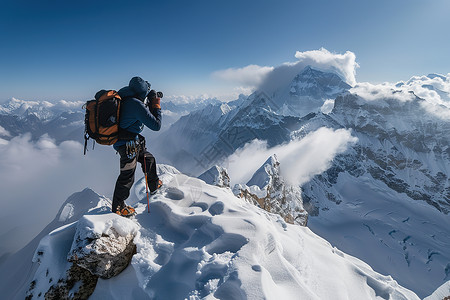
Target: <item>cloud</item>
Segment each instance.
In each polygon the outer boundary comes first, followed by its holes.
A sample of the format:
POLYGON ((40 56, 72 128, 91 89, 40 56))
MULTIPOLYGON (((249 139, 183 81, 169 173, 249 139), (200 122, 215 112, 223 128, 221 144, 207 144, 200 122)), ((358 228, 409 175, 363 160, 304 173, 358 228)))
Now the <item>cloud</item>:
POLYGON ((424 100, 419 104, 430 114, 441 119, 446 120, 450 120, 450 73, 446 75, 431 74, 427 76, 414 76, 406 82, 375 84, 365 82, 359 83, 350 90, 351 93, 357 94, 367 101, 377 101, 381 104, 380 100, 387 99, 395 99, 402 102, 416 100, 416 95, 424 100))
POLYGON ((299 61, 285 63, 273 69, 265 78, 259 86, 259 88, 270 95, 280 88, 284 88, 289 85, 293 78, 307 66, 323 71, 337 73, 345 81, 352 86, 356 84, 356 70, 359 66, 356 62, 356 55, 352 52, 348 51, 344 54, 340 54, 332 53, 322 47, 321 49, 317 50, 301 52, 297 50, 295 56, 299 61))
POLYGON ((360 66, 356 62, 356 55, 350 51, 346 51, 345 54, 340 54, 332 53, 325 49, 326 48, 322 48, 318 50, 307 51, 303 52, 297 51, 295 56, 299 61, 299 63, 310 65, 313 67, 320 68, 333 71, 341 75, 348 84, 352 85, 356 85, 356 68, 360 66))
POLYGON ((80 191, 87 187, 94 189, 98 193, 111 197, 118 174, 119 165, 118 158, 112 148, 97 145, 94 151, 89 151, 85 157, 83 153, 83 145, 74 141, 66 141, 58 145, 46 135, 42 136, 37 142, 32 142, 30 133, 13 138, 9 141, 1 140, 0 145, 0 200, 1 205, 0 216, 0 235, 2 239, 2 244, 0 248, 0 256, 7 251, 14 251, 20 249, 47 225, 55 216, 61 205, 72 193, 80 191))
POLYGON ((359 83, 349 90, 351 93, 356 94, 361 97, 365 100, 372 101, 387 99, 394 99, 398 100, 402 102, 414 100, 414 95, 410 93, 406 90, 401 88, 397 88, 394 84, 388 82, 380 84, 372 84, 367 82, 359 83))
POLYGON ((263 141, 255 140, 239 149, 227 159, 226 166, 233 184, 240 183, 246 183, 257 169, 272 155, 276 154, 280 162, 280 169, 284 177, 292 184, 301 185, 309 181, 312 177, 325 171, 329 168, 332 161, 337 154, 345 152, 350 144, 357 142, 357 138, 353 137, 350 130, 342 129, 334 130, 326 127, 322 127, 299 140, 294 140, 287 144, 278 146, 271 148, 267 148, 267 143, 263 141))
POLYGON ((270 72, 275 68, 267 66, 250 65, 240 68, 230 68, 223 70, 219 70, 212 73, 213 77, 229 82, 238 84, 245 87, 255 87, 259 85, 265 78, 269 72, 270 72))
POLYGON ((0 127, 0 137, 9 137, 11 136, 9 132, 4 128, 1 126, 0 127))
POLYGON ((316 50, 302 52, 298 51, 294 54, 298 61, 292 62, 288 62, 276 67, 268 66, 249 65, 241 68, 230 68, 213 72, 211 76, 229 83, 235 84, 247 94, 257 89, 261 90, 269 94, 271 94, 279 88, 283 88, 288 85, 296 75, 308 65, 323 71, 336 73, 345 81, 352 86, 356 84, 356 68, 360 66, 356 62, 356 55, 352 52, 348 51, 343 54, 339 54, 333 53, 323 48, 316 50))

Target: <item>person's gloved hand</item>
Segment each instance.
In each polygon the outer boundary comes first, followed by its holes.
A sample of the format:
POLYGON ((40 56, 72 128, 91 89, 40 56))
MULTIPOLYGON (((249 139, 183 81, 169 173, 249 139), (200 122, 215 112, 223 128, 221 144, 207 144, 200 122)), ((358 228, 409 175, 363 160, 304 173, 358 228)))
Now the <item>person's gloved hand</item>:
POLYGON ((151 100, 151 104, 152 108, 162 109, 161 108, 160 103, 160 99, 159 97, 155 97, 157 98, 154 98, 151 100))
POLYGON ((147 96, 149 103, 148 101, 150 108, 156 108, 161 109, 160 102, 159 91, 158 93, 154 90, 150 90, 150 91, 147 96))

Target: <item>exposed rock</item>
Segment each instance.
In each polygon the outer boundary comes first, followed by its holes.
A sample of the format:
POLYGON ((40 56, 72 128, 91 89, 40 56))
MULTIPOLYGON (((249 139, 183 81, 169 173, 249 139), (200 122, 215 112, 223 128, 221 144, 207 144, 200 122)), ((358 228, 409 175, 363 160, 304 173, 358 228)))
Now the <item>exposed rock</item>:
POLYGON ((26 294, 26 299, 87 299, 94 291, 99 278, 107 279, 119 274, 128 266, 136 249, 133 240, 138 231, 138 225, 131 220, 110 213, 97 215, 85 215, 76 222, 60 227, 44 237, 37 248, 32 262, 39 264, 33 279, 26 294), (70 240, 72 244, 70 248, 63 245, 70 245, 70 240))
POLYGON ((257 170, 247 185, 241 184, 236 185, 233 189, 234 194, 260 207, 269 212, 279 214, 287 223, 307 226, 308 213, 304 210, 300 187, 289 185, 285 181, 281 176, 279 170, 279 162, 274 154, 264 163, 262 167, 257 170))
MULTIPOLYGON (((79 266, 89 271, 93 274, 105 279, 110 278, 119 274, 128 266, 135 251, 136 247, 133 241, 137 231, 131 230, 125 234, 117 232, 120 230, 112 226, 115 220, 113 219, 109 221, 111 227, 106 230, 98 231, 88 225, 86 227, 87 216, 80 219, 72 246, 68 256, 68 261, 73 262, 79 266)), ((133 221, 117 216, 121 223, 125 223, 132 228, 137 226, 133 221)))
POLYGON ((67 277, 59 280, 57 284, 52 286, 45 295, 45 299, 48 300, 75 299, 73 300, 82 299, 87 299, 94 291, 98 280, 98 276, 92 274, 87 270, 80 267, 73 263, 71 267, 67 272, 67 277))

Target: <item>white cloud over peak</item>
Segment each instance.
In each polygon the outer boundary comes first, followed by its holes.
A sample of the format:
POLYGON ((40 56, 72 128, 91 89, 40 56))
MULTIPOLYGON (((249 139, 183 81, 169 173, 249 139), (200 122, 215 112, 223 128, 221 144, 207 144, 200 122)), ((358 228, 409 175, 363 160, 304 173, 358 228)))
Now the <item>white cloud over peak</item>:
POLYGON ((260 89, 270 94, 279 88, 289 85, 293 78, 307 66, 310 66, 319 70, 336 73, 345 81, 352 86, 356 84, 356 70, 359 66, 356 62, 356 57, 354 53, 350 51, 340 54, 333 53, 324 48, 320 48, 322 49, 302 52, 298 51, 294 54, 298 61, 292 62, 288 62, 275 67, 271 66, 266 66, 250 65, 240 68, 230 68, 213 72, 212 77, 229 83, 236 84, 240 89, 245 90, 247 94, 254 91, 256 89, 260 89))
POLYGON ((311 66, 312 68, 327 72, 332 72, 339 75, 346 83, 352 86, 356 84, 356 70, 359 66, 356 62, 356 55, 352 52, 348 51, 344 54, 340 54, 332 53, 324 48, 317 50, 303 52, 297 51, 295 56, 299 61, 285 63, 275 68, 269 73, 267 75, 258 88, 269 94, 273 94, 277 89, 284 88, 290 84, 293 78, 307 66, 311 66))
POLYGON ((342 76, 345 81, 352 86, 356 84, 356 70, 359 66, 356 62, 356 56, 352 51, 347 51, 343 54, 338 54, 329 52, 326 48, 322 48, 318 50, 307 51, 303 52, 297 51, 295 56, 299 61, 299 63, 310 65, 313 67, 334 71, 335 72, 342 76))
POLYGON ((267 66, 250 65, 240 68, 230 68, 223 70, 219 70, 212 73, 213 78, 214 77, 228 82, 235 83, 245 86, 256 87, 262 82, 269 72, 270 72, 275 68, 267 66))

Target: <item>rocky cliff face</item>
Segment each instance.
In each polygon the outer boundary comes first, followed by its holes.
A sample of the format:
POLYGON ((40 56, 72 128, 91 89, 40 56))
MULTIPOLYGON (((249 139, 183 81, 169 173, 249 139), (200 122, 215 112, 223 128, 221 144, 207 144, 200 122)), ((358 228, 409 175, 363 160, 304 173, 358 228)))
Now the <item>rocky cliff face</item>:
MULTIPOLYGON (((405 102, 388 98, 381 101, 367 101, 354 94, 347 94, 336 99, 334 108, 328 120, 321 116, 316 116, 312 123, 319 121, 325 126, 352 129, 352 134, 358 138, 359 142, 349 151, 336 158, 332 166, 323 174, 316 176, 309 186, 315 185, 315 182, 322 182, 323 186, 332 187, 339 175, 344 172, 356 177, 368 174, 376 180, 383 182, 391 189, 399 193, 404 193, 412 199, 426 202, 445 214, 450 212, 450 182, 447 174, 450 169, 450 141, 447 134, 450 129, 450 123, 428 115, 422 107, 420 98, 405 102)), ((318 203, 318 192, 308 192, 307 186, 305 197, 308 201, 315 198, 318 203)), ((327 198, 335 202, 339 200, 339 195, 332 195, 327 198)))
POLYGON ((349 94, 336 98, 334 108, 329 115, 318 114, 309 120, 309 124, 294 134, 300 136, 320 126, 351 129, 358 142, 349 148, 346 152, 335 157, 329 169, 302 186, 302 195, 304 206, 312 217, 308 220, 310 228, 340 248, 371 263, 380 272, 393 274, 404 285, 416 288, 421 296, 426 295, 449 277, 448 253, 441 246, 450 242, 445 229, 450 209, 449 178, 450 163, 449 148, 449 122, 429 114, 424 107, 424 100, 412 94, 405 100, 398 100, 396 91, 373 100, 368 100, 355 94, 349 94), (427 279, 418 283, 408 275, 413 273, 427 279))

